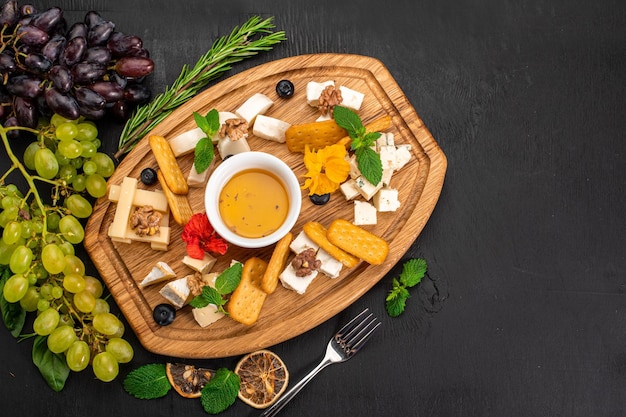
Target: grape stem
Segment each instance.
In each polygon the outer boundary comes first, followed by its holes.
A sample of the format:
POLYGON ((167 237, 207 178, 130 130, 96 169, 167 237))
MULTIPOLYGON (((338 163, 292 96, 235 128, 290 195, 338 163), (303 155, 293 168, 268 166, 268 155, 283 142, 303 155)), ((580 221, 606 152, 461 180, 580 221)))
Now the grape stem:
POLYGON ((259 16, 253 16, 240 27, 235 27, 229 36, 219 38, 212 46, 196 63, 191 71, 188 66, 184 65, 178 77, 173 84, 147 104, 138 108, 127 122, 120 136, 118 150, 114 155, 118 160, 126 153, 133 149, 136 144, 151 130, 162 121, 178 107, 193 97, 211 81, 217 78, 223 73, 231 69, 232 64, 256 55, 262 51, 269 51, 275 45, 287 39, 284 31, 273 32, 274 26, 272 17, 262 20, 259 16), (259 34, 267 34, 256 39, 250 39, 259 34))

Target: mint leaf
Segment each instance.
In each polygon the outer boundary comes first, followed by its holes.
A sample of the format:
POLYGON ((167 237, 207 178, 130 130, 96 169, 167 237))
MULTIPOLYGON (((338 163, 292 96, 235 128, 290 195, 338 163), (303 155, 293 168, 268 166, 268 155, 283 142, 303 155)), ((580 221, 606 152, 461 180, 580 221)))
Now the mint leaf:
POLYGON ((201 294, 193 298, 189 303, 192 307, 197 308, 201 308, 205 307, 210 304, 213 304, 219 307, 223 305, 227 301, 222 298, 222 294, 217 290, 209 286, 203 286, 201 294))
POLYGON ((215 287, 219 293, 224 295, 233 292, 240 282, 241 278, 243 265, 239 262, 236 262, 228 268, 221 273, 217 278, 215 282, 215 287))
POLYGON ((234 403, 237 398, 240 387, 240 379, 238 375, 231 371, 225 368, 221 368, 216 371, 215 376, 206 383, 201 392, 201 402, 204 409, 208 414, 217 414, 223 412, 234 403))
POLYGON ((196 112, 193 112, 193 114, 194 120, 196 124, 202 131, 206 133, 210 128, 210 126, 208 120, 200 114, 196 112))
POLYGON ((410 296, 408 288, 415 286, 421 281, 427 269, 426 261, 420 257, 416 259, 412 259, 404 263, 402 271, 399 278, 392 279, 392 288, 389 292, 386 298, 386 309, 389 316, 393 317, 397 317, 405 310, 406 302, 410 296))
POLYGON ((364 147, 356 149, 355 153, 358 167, 363 176, 373 185, 377 185, 382 179, 382 163, 379 154, 369 147, 364 147))
POLYGON ((389 316, 394 317, 398 317, 405 309, 406 305, 406 301, 409 297, 408 292, 406 293, 398 293, 393 297, 388 297, 386 300, 386 308, 389 316))
POLYGON ((405 263, 403 267, 403 270, 400 276, 400 281, 407 287, 412 287, 420 283, 426 272, 427 268, 426 261, 421 258, 416 259, 412 259, 405 263))
POLYGON ((32 355, 32 360, 39 370, 44 379, 47 383, 54 391, 59 392, 63 389, 65 383, 69 375, 70 371, 63 354, 56 354, 49 350, 47 346, 47 336, 36 336, 33 344, 32 355))
POLYGON ((200 139, 196 145, 194 152, 194 164, 197 172, 200 173, 204 172, 210 165, 214 157, 214 150, 212 141, 207 137, 203 137, 205 138, 200 139))
POLYGON ((341 106, 335 106, 333 112, 333 116, 337 124, 348 132, 349 136, 353 139, 361 137, 365 134, 365 129, 359 116, 353 111, 345 107, 341 106))
POLYGON ((381 134, 380 132, 369 132, 364 135, 362 140, 363 144, 362 146, 364 147, 368 147, 373 146, 378 138, 380 138, 381 134))
POLYGON ((130 372, 123 381, 123 386, 127 393, 139 399, 152 399, 165 396, 171 388, 166 372, 166 366, 163 364, 146 364, 130 372))
POLYGON ((207 137, 212 138, 218 131, 220 127, 219 118, 219 113, 216 109, 212 109, 205 117, 208 125, 208 130, 202 129, 205 134, 207 134, 207 137))

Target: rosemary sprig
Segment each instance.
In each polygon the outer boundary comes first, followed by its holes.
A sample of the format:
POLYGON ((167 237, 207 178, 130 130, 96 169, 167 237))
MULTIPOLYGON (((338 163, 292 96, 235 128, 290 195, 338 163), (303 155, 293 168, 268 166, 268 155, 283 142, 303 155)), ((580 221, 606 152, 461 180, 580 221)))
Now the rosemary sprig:
POLYGON ((284 31, 273 32, 274 26, 272 17, 263 20, 258 16, 253 16, 240 27, 235 27, 230 35, 217 39, 205 55, 201 56, 191 70, 188 65, 184 65, 177 79, 162 93, 157 96, 149 103, 138 108, 127 122, 120 136, 118 150, 114 156, 118 159, 132 149, 143 137, 147 133, 163 120, 178 107, 193 97, 211 81, 217 78, 223 73, 231 69, 232 64, 253 56, 263 51, 271 50, 273 46, 286 39, 284 31), (251 39, 257 35, 262 35, 255 39, 251 39))

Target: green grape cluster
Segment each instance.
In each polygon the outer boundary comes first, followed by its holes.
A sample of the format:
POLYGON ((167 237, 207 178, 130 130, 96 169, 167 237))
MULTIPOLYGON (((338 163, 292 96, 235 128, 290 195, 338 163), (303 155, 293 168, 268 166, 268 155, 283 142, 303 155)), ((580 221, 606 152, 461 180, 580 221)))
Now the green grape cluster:
MULTIPOLYGON (((134 354, 132 346, 123 338, 125 328, 120 319, 110 312, 110 306, 103 296, 104 288, 100 280, 85 273, 85 264, 75 252, 75 246, 83 242, 85 232, 81 219, 87 218, 92 213, 92 203, 87 198, 103 196, 106 192, 106 178, 112 174, 114 169, 113 161, 105 154, 98 151, 100 146, 95 125, 86 121, 69 121, 54 115, 49 126, 41 129, 37 141, 32 143, 25 152, 23 166, 13 157, 14 166, 8 171, 19 169, 28 181, 30 189, 25 195, 13 184, 5 184, 6 175, 0 178, 0 265, 10 270, 11 275, 4 283, 2 295, 7 302, 18 304, 24 311, 34 313, 33 330, 35 334, 46 338, 47 347, 53 354, 62 354, 69 369, 78 372, 90 366, 98 379, 107 382, 112 381, 118 375, 120 363, 130 362, 134 354), (34 185, 34 179, 51 183, 62 198, 50 205, 44 203, 34 185), (30 176, 26 168, 37 173, 30 176)), ((8 152, 8 142, 2 137, 8 152)))

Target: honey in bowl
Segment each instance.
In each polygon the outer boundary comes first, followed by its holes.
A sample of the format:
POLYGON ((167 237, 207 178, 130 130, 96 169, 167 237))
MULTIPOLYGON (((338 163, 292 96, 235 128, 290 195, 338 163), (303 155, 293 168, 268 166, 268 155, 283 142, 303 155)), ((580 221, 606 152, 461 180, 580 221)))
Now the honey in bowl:
POLYGON ((272 173, 263 169, 254 168, 241 171, 235 174, 225 185, 220 192, 218 206, 221 217, 226 226, 233 232, 243 237, 250 238, 258 238, 269 235, 280 228, 287 216, 289 209, 289 199, 287 191, 281 180, 272 173))

